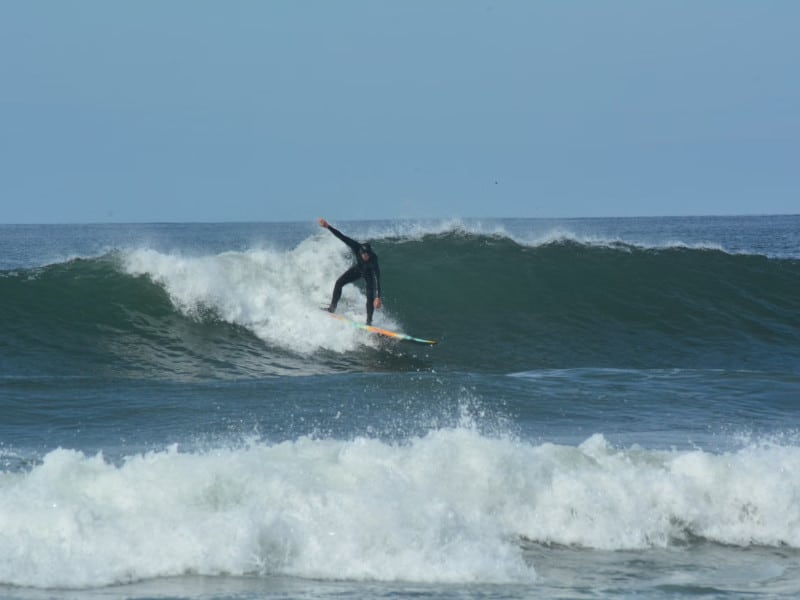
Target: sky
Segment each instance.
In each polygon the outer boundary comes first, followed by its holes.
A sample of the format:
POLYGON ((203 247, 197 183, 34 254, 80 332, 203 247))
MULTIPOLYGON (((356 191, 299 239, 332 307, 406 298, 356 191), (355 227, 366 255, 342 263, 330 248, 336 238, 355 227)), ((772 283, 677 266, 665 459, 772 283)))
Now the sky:
POLYGON ((6 0, 0 8, 0 223, 303 221, 323 216, 332 220, 446 218, 800 214, 800 2, 793 0, 428 0, 210 1, 6 0))

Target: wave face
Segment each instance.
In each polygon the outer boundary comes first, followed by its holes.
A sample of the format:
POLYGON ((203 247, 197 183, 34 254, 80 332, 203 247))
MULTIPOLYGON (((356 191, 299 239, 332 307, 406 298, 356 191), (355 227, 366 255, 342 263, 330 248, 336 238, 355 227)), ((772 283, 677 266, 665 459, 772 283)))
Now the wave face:
MULTIPOLYGON (((350 265, 345 249, 333 236, 313 235, 289 250, 252 249, 197 256, 142 248, 110 252, 94 258, 74 259, 42 267, 11 270, 0 273, 0 294, 5 299, 0 325, 1 375, 83 374, 87 367, 112 374, 176 377, 304 374, 363 368, 365 350, 381 349, 371 368, 404 370, 434 361, 440 369, 510 372, 540 368, 703 368, 796 370, 800 360, 800 260, 726 251, 712 247, 671 244, 650 247, 617 241, 605 242, 563 236, 536 242, 523 242, 504 232, 481 233, 455 227, 434 232, 385 233, 374 241, 382 266, 385 310, 377 312, 376 324, 444 342, 432 351, 381 345, 378 340, 344 327, 318 309, 328 302, 333 280, 350 265)), ((359 286, 346 286, 340 312, 362 320, 364 297, 359 286)))
POLYGON ((503 369, 504 363, 518 369, 523 361, 538 367, 608 366, 642 368, 658 367, 793 368, 798 364, 800 335, 800 262, 793 259, 770 259, 763 256, 726 253, 722 250, 679 246, 649 248, 622 243, 588 243, 565 238, 530 247, 503 236, 445 234, 426 238, 389 257, 389 272, 398 273, 404 311, 413 312, 422 329, 454 341, 457 364, 503 369), (423 313, 414 307, 433 307, 423 313))

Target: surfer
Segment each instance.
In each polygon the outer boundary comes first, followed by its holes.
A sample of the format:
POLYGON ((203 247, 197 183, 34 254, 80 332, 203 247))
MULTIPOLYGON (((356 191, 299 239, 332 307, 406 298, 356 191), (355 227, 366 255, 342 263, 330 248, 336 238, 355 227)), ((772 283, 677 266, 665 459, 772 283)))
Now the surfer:
POLYGON ((372 249, 369 243, 360 243, 346 236, 332 226, 321 217, 318 221, 321 227, 326 228, 349 247, 354 253, 356 260, 356 264, 346 271, 336 280, 330 305, 327 309, 331 314, 335 311, 341 296, 343 286, 356 281, 360 278, 365 279, 367 300, 366 305, 367 317, 366 324, 371 326, 374 309, 381 309, 380 278, 380 272, 377 256, 372 249))

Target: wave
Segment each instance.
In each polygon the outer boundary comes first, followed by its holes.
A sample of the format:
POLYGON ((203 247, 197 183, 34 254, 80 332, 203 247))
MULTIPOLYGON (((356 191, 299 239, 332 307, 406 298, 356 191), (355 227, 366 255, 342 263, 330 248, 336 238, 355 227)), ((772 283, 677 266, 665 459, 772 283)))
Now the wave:
MULTIPOLYGON (((351 264, 345 247, 331 236, 317 233, 289 249, 258 248, 205 255, 191 255, 142 247, 40 267, 0 272, 0 291, 5 305, 0 324, 1 375, 74 374, 99 369, 121 374, 176 377, 304 374, 368 368, 408 369, 433 364, 441 368, 510 372, 544 368, 721 368, 795 371, 800 363, 800 260, 727 252, 714 245, 671 243, 648 246, 553 231, 526 240, 499 227, 448 223, 435 228, 404 224, 366 232, 381 258, 385 309, 375 314, 378 325, 445 342, 428 354, 403 346, 388 346, 357 330, 346 328, 317 309, 328 302, 334 279, 351 264)), ((365 298, 359 286, 346 286, 340 309, 347 316, 363 320, 365 298)))
POLYGON ((525 547, 534 544, 615 550, 679 547, 701 543, 800 548, 800 513, 797 505, 798 481, 785 475, 800 469, 800 448, 792 444, 754 443, 721 455, 698 450, 662 451, 613 447, 599 434, 576 446, 528 443, 509 437, 489 437, 466 425, 432 432, 397 445, 366 437, 346 441, 306 438, 280 443, 254 441, 235 447, 217 447, 204 451, 182 451, 177 445, 111 462, 103 456, 62 449, 50 451, 33 468, 0 475, 0 584, 54 588, 86 588, 189 573, 204 575, 282 574, 315 579, 439 582, 531 582, 537 569, 525 547))
POLYGON ((447 338, 457 331, 459 348, 479 348, 484 358, 466 352, 459 362, 522 367, 525 361, 537 367, 594 366, 653 368, 661 367, 792 368, 797 364, 800 335, 800 261, 730 253, 717 249, 682 245, 659 248, 643 247, 619 242, 579 241, 562 238, 531 246, 506 237, 449 234, 423 239, 389 260, 390 271, 398 273, 403 312, 412 313, 417 306, 431 306, 434 319, 418 314, 423 330, 434 329, 434 334, 447 338))

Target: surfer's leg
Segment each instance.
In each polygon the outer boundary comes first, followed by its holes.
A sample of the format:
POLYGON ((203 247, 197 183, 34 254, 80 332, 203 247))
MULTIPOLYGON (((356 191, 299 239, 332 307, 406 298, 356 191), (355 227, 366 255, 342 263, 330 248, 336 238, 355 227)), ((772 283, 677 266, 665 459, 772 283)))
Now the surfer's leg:
POLYGON ((372 321, 374 309, 374 296, 371 292, 371 290, 367 290, 366 310, 367 314, 366 325, 372 325, 372 321))
POLYGON ((360 271, 355 267, 352 267, 340 276, 335 283, 331 302, 328 308, 328 312, 335 312, 336 308, 341 297, 343 286, 357 280, 361 275, 360 271))
POLYGON ((367 316, 366 325, 372 325, 372 321, 374 309, 374 305, 375 291, 373 287, 367 284, 366 289, 366 308, 367 316))

